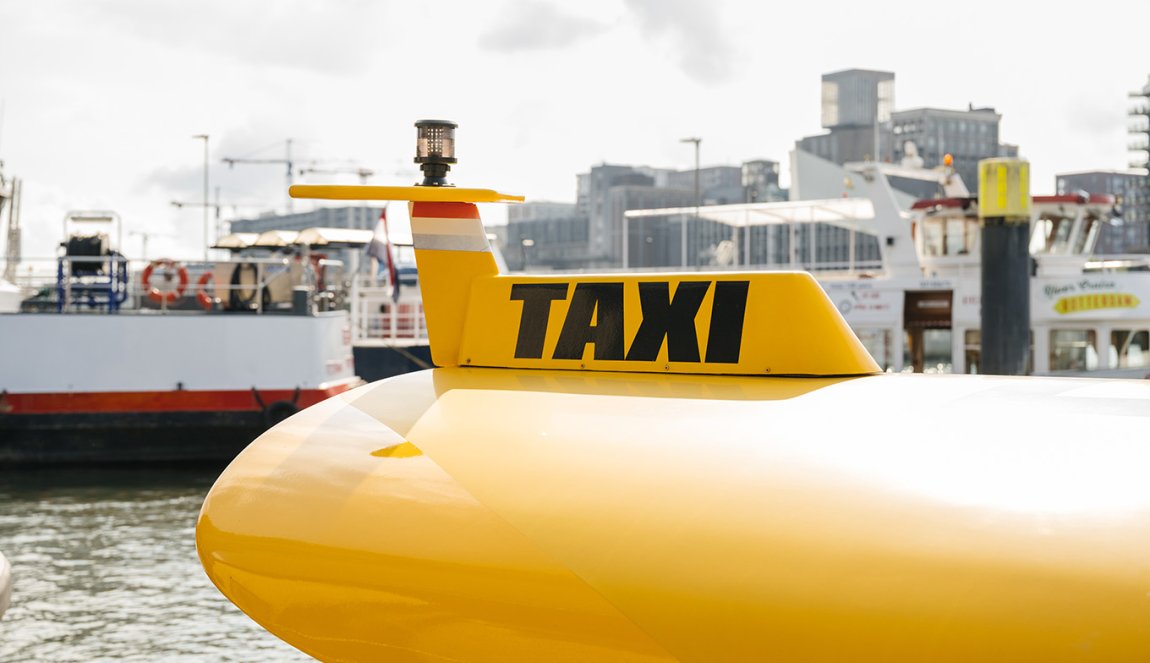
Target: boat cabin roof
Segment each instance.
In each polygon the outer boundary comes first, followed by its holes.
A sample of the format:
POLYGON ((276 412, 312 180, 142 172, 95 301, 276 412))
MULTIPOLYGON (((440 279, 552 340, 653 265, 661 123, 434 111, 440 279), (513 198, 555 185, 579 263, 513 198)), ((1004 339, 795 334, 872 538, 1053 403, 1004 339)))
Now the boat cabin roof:
POLYGON ((249 249, 281 249, 292 246, 307 246, 313 248, 340 248, 365 246, 372 241, 374 234, 372 230, 339 228, 313 227, 301 231, 273 230, 260 233, 233 233, 220 238, 211 248, 238 251, 249 249))

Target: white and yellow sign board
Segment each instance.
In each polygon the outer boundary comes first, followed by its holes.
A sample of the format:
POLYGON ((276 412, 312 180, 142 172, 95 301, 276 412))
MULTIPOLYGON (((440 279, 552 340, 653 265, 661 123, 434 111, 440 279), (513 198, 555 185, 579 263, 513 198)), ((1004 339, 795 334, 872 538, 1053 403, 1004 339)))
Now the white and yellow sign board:
POLYGON ((1147 317, 1148 313, 1144 301, 1150 279, 1146 273, 1121 273, 1058 279, 1045 279, 1032 284, 1031 293, 1035 318, 1039 320, 1093 319, 1116 320, 1147 317))

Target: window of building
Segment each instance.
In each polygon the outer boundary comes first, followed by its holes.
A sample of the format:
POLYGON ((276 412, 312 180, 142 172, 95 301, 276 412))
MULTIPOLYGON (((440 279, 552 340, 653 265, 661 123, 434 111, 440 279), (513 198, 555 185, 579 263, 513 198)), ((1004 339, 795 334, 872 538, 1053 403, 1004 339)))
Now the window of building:
POLYGON ((1150 366, 1150 332, 1143 330, 1113 330, 1111 333, 1109 350, 1110 364, 1118 368, 1138 368, 1150 366))
POLYGON ((1050 331, 1050 369, 1056 371, 1093 370, 1097 368, 1098 361, 1096 346, 1096 334, 1094 330, 1078 330, 1056 329, 1050 331))
POLYGON ((877 82, 877 121, 882 122, 889 121, 894 107, 894 79, 877 82))
POLYGON ((822 82, 822 126, 827 127, 837 126, 839 120, 838 97, 838 83, 827 81, 822 82))

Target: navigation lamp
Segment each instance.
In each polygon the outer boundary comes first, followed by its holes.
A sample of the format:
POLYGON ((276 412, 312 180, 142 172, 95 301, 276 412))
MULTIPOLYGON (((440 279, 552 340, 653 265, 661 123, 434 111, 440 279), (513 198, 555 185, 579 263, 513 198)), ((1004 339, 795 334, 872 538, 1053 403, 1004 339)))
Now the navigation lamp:
POLYGON ((456 163, 454 148, 454 130, 458 125, 454 122, 439 120, 422 120, 415 123, 417 130, 417 153, 414 162, 420 164, 424 176, 421 186, 449 186, 445 178, 451 164, 456 163))

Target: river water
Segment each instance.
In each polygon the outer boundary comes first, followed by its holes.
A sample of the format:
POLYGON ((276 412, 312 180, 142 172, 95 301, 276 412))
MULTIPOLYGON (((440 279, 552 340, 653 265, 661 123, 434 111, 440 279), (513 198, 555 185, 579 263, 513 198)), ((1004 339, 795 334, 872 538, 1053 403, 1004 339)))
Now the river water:
POLYGON ((194 527, 200 505, 220 468, 178 469, 6 469, 0 470, 0 549, 12 564, 14 580, 12 606, 0 620, 0 661, 308 661, 313 660, 260 628, 223 597, 208 580, 195 554, 194 527))

